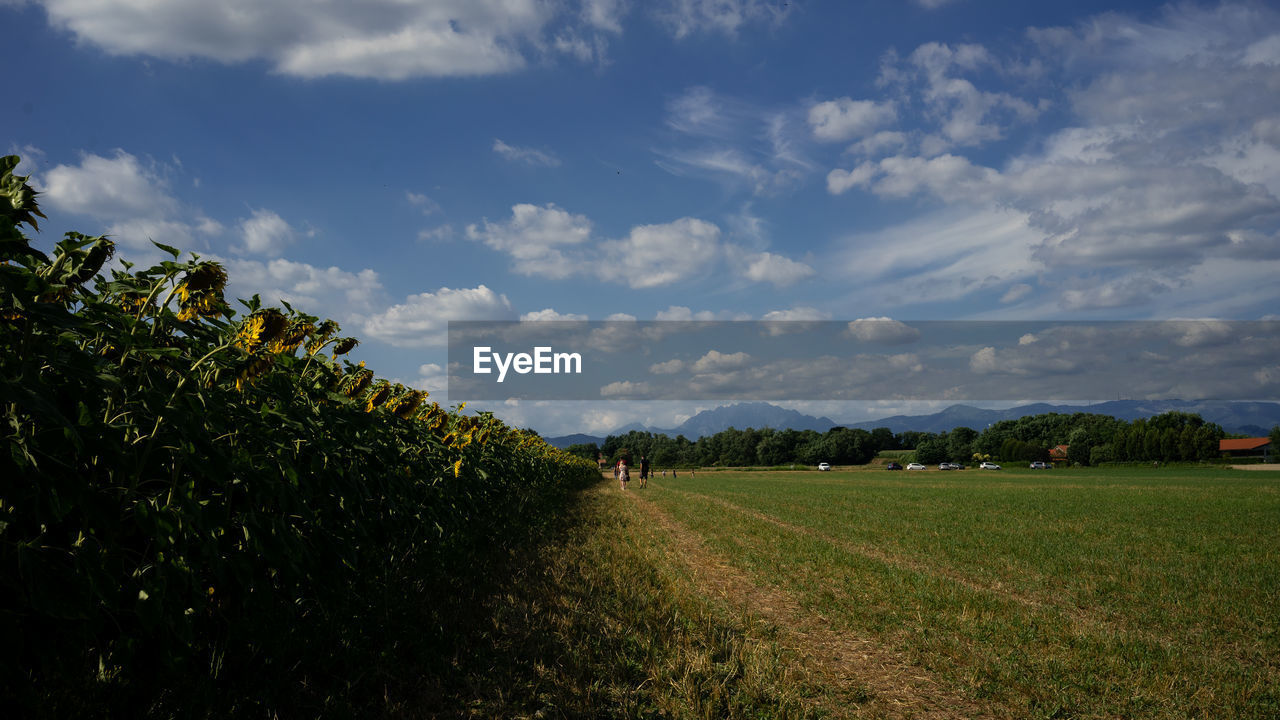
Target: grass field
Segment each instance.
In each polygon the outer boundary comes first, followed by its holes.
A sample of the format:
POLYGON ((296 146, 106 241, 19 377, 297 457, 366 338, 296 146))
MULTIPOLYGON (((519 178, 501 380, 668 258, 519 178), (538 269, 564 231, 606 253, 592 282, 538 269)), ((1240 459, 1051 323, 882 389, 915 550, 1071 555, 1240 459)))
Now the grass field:
POLYGON ((504 687, 505 695, 471 699, 478 713, 513 716, 738 717, 1277 718, 1280 709, 1280 473, 1191 468, 889 472, 869 469, 830 473, 705 471, 621 491, 609 479, 584 493, 565 534, 543 548, 525 573, 493 599, 495 636, 524 638, 474 669, 468 687, 504 687))

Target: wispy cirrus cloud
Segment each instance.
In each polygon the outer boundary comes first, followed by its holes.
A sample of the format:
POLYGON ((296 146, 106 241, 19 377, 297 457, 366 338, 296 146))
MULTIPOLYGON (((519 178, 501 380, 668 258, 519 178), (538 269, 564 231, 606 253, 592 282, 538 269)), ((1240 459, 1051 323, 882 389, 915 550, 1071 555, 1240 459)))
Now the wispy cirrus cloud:
POLYGON ((495 139, 492 148, 495 153, 509 161, 533 166, 556 167, 561 166, 561 161, 552 153, 532 148, 509 145, 500 139, 495 139))

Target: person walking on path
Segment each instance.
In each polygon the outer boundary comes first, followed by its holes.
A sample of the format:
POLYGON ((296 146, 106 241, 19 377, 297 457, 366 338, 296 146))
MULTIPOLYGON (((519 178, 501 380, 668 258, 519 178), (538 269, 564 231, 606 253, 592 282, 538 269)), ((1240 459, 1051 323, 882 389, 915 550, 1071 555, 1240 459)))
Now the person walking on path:
POLYGON ((620 482, 620 488, 626 491, 629 480, 629 472, 625 460, 620 460, 618 466, 618 478, 620 482))
POLYGON ((647 486, 647 479, 650 473, 650 464, 646 456, 642 456, 640 460, 640 488, 643 489, 647 486))

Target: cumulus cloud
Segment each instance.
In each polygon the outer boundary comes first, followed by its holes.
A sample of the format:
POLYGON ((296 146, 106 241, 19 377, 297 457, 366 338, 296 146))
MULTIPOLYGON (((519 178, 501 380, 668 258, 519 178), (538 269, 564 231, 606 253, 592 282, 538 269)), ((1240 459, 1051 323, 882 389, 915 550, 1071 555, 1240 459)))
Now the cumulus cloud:
POLYGON ((932 144, 937 151, 953 146, 974 146, 1003 138, 1007 129, 1013 125, 1032 121, 1048 106, 1048 100, 1029 101, 1008 93, 981 90, 963 74, 989 67, 1000 69, 1000 63, 982 45, 968 44, 951 45, 933 42, 918 46, 900 67, 895 56, 886 57, 886 70, 882 71, 881 84, 893 84, 899 92, 918 95, 927 108, 927 116, 937 123, 937 131, 932 144))
MULTIPOLYGON (((1012 77, 1025 70, 977 45, 922 44, 906 60, 888 55, 881 78, 884 85, 920 100, 937 125, 933 137, 921 140, 919 156, 902 153, 828 173, 828 191, 835 195, 859 188, 888 199, 927 195, 976 218, 994 208, 1023 219, 1023 231, 1006 234, 1000 253, 969 246, 990 261, 982 275, 966 253, 942 255, 973 267, 968 276, 970 292, 1006 282, 1002 302, 1009 305, 1030 296, 1033 275, 1043 300, 1067 311, 1103 311, 1169 302, 1176 296, 1218 294, 1202 278, 1212 269, 1217 279, 1227 274, 1224 263, 1245 260, 1275 268, 1280 257, 1280 144, 1280 76, 1269 62, 1272 38, 1280 35, 1280 12, 1258 5, 1222 5, 1214 7, 1171 6, 1149 23, 1116 12, 1094 17, 1076 27, 1033 29, 1028 36, 1041 52, 1039 71, 1070 77, 1075 88, 1063 96, 1076 123, 1050 133, 1036 151, 1013 156, 994 168, 946 149, 975 145, 1004 136, 1007 127, 1034 119, 1043 110, 1041 101, 987 92, 974 86, 973 73, 1012 77)), ((918 258, 934 258, 930 236, 903 237, 918 258)), ((921 278, 903 277, 935 295, 939 292, 921 278)))
POLYGON ((123 150, 117 150, 111 157, 84 153, 78 165, 58 164, 32 180, 42 194, 41 202, 58 211, 86 216, 107 224, 106 233, 116 241, 137 250, 152 250, 151 241, 188 249, 222 233, 223 225, 194 209, 185 206, 172 195, 166 175, 173 169, 142 160, 123 150))
POLYGON ((667 375, 681 373, 685 368, 685 363, 679 359, 674 359, 660 363, 650 365, 649 370, 652 374, 667 375))
MULTIPOLYGON (((558 8, 536 0, 438 0, 427 3, 406 3, 393 0, 372 0, 354 8, 339 3, 301 4, 287 0, 260 0, 250 3, 233 0, 208 0, 196 3, 175 3, 162 0, 43 0, 51 22, 74 33, 81 40, 116 55, 147 55, 169 59, 197 57, 228 63, 265 59, 278 72, 302 77, 343 76, 397 80, 414 77, 474 76, 512 71, 528 64, 522 48, 545 44, 558 8)), ((595 1, 585 15, 584 33, 617 21, 615 4, 595 1)))
POLYGON ((767 252, 750 255, 746 259, 745 277, 755 282, 768 282, 780 287, 788 286, 815 275, 815 270, 809 265, 767 252))
POLYGON ((167 183, 153 167, 146 167, 136 156, 118 149, 112 157, 106 157, 86 153, 78 166, 60 164, 47 171, 41 179, 42 200, 58 210, 105 219, 148 218, 164 217, 177 209, 177 202, 168 192, 167 183))
POLYGON ((828 192, 834 195, 839 195, 854 187, 868 187, 877 173, 877 166, 871 163, 863 163, 851 170, 834 169, 830 171, 827 177, 827 184, 828 192))
POLYGON ((797 321, 816 322, 830 319, 830 314, 811 307, 801 307, 771 311, 764 314, 760 319, 767 322, 788 322, 797 321))
POLYGON ((681 322, 694 321, 709 321, 717 319, 716 313, 704 310, 695 313, 690 308, 683 306, 669 306, 668 308, 655 314, 655 320, 660 321, 677 321, 681 322))
POLYGON ((647 396, 650 392, 650 385, 642 381, 638 382, 628 381, 619 381, 602 386, 599 393, 603 397, 618 397, 623 398, 637 396, 647 396))
POLYGON ((690 365, 690 369, 695 373, 711 373, 741 368, 750 364, 752 359, 750 355, 744 352, 730 353, 726 354, 715 350, 711 350, 690 365))
POLYGON ((241 221, 240 228, 242 239, 241 250, 246 253, 268 255, 279 255, 284 248, 295 241, 297 233, 288 223, 275 212, 264 209, 253 210, 252 216, 241 221))
POLYGON ((234 295, 236 290, 250 290, 261 294, 265 302, 272 303, 283 300, 314 313, 325 311, 336 318, 349 317, 355 312, 368 311, 380 301, 384 289, 377 273, 367 268, 354 273, 334 266, 322 267, 278 258, 267 261, 240 259, 224 259, 230 280, 228 295, 234 295))
POLYGON ((399 347, 444 346, 447 341, 447 328, 449 320, 515 320, 516 315, 506 295, 498 294, 483 284, 473 288, 452 289, 445 287, 433 292, 426 292, 410 296, 402 303, 394 305, 381 312, 365 318, 363 325, 363 334, 371 339, 380 340, 399 347))
POLYGON ((815 138, 824 141, 845 141, 866 136, 878 129, 895 121, 897 117, 897 111, 893 101, 854 100, 846 96, 838 99, 814 104, 808 111, 808 122, 815 138))
POLYGON ((584 321, 588 320, 588 316, 584 314, 570 313, 561 313, 551 308, 546 308, 541 310, 528 312, 521 314, 519 319, 522 321, 555 321, 559 322, 576 321, 584 321))
POLYGON ((581 245, 589 240, 591 235, 591 223, 585 216, 572 214, 552 204, 541 206, 521 203, 512 207, 512 218, 504 223, 492 223, 485 218, 480 225, 469 225, 466 232, 469 238, 481 241, 491 248, 509 254, 513 260, 512 270, 516 273, 562 279, 582 270, 578 262, 565 254, 564 249, 569 246, 581 245))
POLYGON ((492 147, 493 151, 508 161, 535 166, 556 167, 562 163, 557 157, 550 153, 532 148, 513 146, 506 143, 500 139, 495 139, 492 147))
POLYGON ((682 218, 671 223, 636 226, 626 238, 602 243, 602 248, 607 264, 633 288, 647 288, 670 284, 702 274, 721 256, 720 229, 714 224, 694 218, 682 218))
POLYGON ((921 337, 919 330, 887 317, 876 317, 872 318, 860 318, 848 323, 847 329, 850 336, 860 341, 888 344, 903 344, 913 342, 921 337))

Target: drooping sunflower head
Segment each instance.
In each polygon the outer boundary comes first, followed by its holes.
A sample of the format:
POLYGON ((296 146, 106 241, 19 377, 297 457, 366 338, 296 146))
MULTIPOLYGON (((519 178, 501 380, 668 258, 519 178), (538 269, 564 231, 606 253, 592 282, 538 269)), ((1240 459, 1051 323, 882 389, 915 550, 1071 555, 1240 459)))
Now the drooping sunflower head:
POLYGON ((177 289, 177 294, 181 303, 185 303, 193 296, 209 293, 221 295, 227 281, 227 275, 221 264, 214 262, 202 262, 184 276, 177 289))
POLYGON ((237 391, 242 391, 251 384, 259 377, 267 372, 272 366, 274 362, 274 358, 269 355, 255 355, 244 366, 237 375, 236 382, 236 387, 237 391))
POLYGON ((251 352, 259 347, 262 343, 262 337, 266 324, 263 316, 255 313, 246 319, 241 325, 237 333, 235 344, 246 352, 251 352))
POLYGON ((72 283, 79 285, 87 282, 99 272, 105 263, 113 257, 115 248, 114 243, 103 236, 97 240, 85 256, 80 266, 71 279, 72 283))
POLYGON ((347 354, 357 346, 360 342, 355 338, 349 338, 341 338, 335 346, 333 352, 335 356, 347 354))
POLYGON ((366 389, 371 382, 374 376, 373 371, 366 369, 362 365, 344 377, 341 382, 339 389, 341 393, 350 398, 354 398, 366 389))
POLYGON ((268 308, 253 313, 243 322, 237 336, 236 345, 248 352, 253 352, 266 343, 270 342, 283 333, 288 325, 288 320, 284 315, 274 308, 268 308))
POLYGON ((385 379, 376 386, 372 388, 366 402, 366 412, 371 412, 376 407, 380 406, 387 401, 392 392, 392 387, 385 379))
POLYGON ((289 324, 285 331, 272 340, 267 347, 269 351, 275 353, 293 353, 306 338, 315 332, 315 326, 307 320, 295 320, 289 324))

